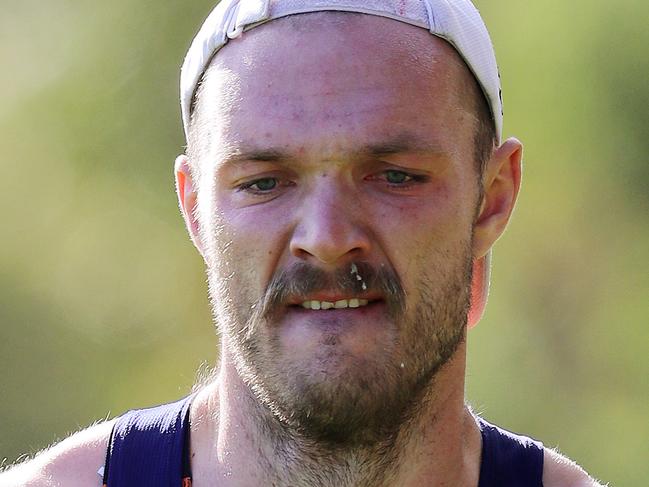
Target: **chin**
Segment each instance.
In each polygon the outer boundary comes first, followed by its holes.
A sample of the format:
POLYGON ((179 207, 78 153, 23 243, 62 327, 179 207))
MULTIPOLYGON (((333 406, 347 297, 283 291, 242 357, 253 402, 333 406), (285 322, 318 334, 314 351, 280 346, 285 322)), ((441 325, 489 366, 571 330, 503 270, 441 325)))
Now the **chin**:
POLYGON ((262 393, 257 396, 276 420, 295 435, 333 449, 365 447, 387 440, 394 435, 407 416, 413 402, 423 387, 418 378, 407 374, 401 366, 385 357, 361 358, 334 352, 322 352, 307 363, 301 363, 286 359, 280 363, 268 364, 256 374, 256 387, 251 388, 262 393))

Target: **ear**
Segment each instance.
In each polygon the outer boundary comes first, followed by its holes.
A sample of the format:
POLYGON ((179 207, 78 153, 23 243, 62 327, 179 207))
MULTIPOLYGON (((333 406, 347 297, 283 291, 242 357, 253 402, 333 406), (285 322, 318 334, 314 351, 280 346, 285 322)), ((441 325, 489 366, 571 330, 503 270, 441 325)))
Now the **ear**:
POLYGON ((198 186, 193 180, 189 165, 189 161, 186 155, 180 155, 176 158, 174 167, 176 188, 180 209, 186 224, 191 239, 201 255, 205 258, 204 250, 200 236, 199 228, 197 204, 197 192, 198 186))
POLYGON ((483 173, 483 200, 474 227, 473 256, 475 261, 485 256, 495 242, 503 232, 509 220, 515 205, 521 182, 522 144, 516 139, 510 138, 494 151, 483 173))

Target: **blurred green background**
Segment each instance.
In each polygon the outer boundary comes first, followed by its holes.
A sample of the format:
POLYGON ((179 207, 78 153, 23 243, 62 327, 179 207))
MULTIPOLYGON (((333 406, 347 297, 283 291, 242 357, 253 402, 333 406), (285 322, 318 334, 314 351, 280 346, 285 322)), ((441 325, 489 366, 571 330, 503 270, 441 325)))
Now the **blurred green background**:
MULTIPOLYGON (((11 464, 23 453, 33 453, 95 420, 133 408, 172 400, 187 393, 201 368, 215 363, 217 343, 209 312, 202 263, 186 235, 173 192, 172 162, 184 145, 177 101, 179 67, 191 38, 213 5, 211 0, 114 0, 110 2, 71 0, 0 0, 0 92, 0 205, 4 209, 0 243, 0 458, 11 464)), ((546 1, 476 1, 491 31, 499 58, 505 102, 505 132, 526 142, 524 186, 512 224, 496 247, 491 298, 485 319, 471 334, 467 394, 474 407, 502 426, 533 435, 577 460, 590 472, 616 486, 645 486, 649 475, 649 271, 646 253, 649 246, 649 29, 649 2, 638 0, 546 1)))

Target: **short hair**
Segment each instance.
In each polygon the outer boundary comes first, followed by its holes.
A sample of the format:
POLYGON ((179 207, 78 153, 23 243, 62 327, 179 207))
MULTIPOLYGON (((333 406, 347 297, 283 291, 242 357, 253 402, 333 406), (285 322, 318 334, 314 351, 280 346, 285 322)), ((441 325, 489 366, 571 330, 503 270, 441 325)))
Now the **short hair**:
POLYGON ((476 87, 475 93, 473 95, 474 105, 473 109, 476 116, 475 124, 474 145, 474 157, 478 176, 481 178, 485 168, 492 155, 494 148, 497 143, 496 128, 494 118, 489 104, 484 93, 477 83, 474 79, 476 87))

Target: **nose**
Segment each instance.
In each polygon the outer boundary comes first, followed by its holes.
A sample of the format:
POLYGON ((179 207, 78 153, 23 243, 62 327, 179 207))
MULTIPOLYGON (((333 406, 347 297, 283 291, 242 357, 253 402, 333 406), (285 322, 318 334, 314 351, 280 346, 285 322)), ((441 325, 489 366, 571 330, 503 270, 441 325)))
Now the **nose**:
POLYGON ((302 209, 298 212, 299 220, 291 237, 290 250, 293 255, 301 259, 310 260, 315 264, 335 265, 361 258, 370 252, 370 238, 366 230, 368 222, 364 221, 363 214, 358 203, 358 199, 351 190, 339 187, 333 182, 321 185, 302 200, 302 209))

